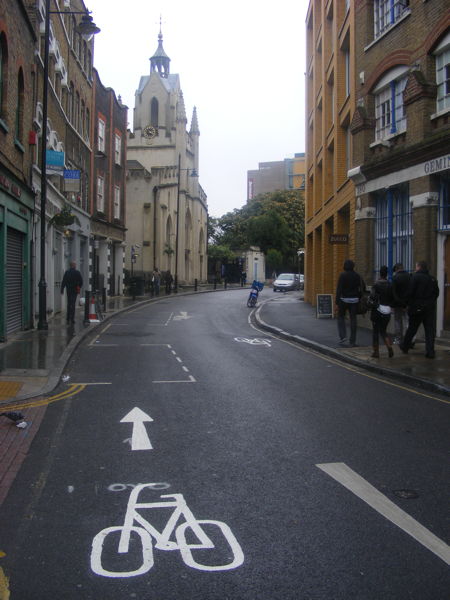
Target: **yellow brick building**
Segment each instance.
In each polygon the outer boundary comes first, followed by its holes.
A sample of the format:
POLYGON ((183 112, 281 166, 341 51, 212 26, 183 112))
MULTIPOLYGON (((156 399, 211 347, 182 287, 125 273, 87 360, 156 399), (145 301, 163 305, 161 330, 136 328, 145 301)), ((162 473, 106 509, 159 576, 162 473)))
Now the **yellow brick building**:
POLYGON ((351 164, 351 140, 350 125, 355 108, 354 73, 354 3, 347 0, 311 0, 308 10, 306 26, 307 39, 306 106, 306 155, 305 300, 315 305, 317 293, 334 293, 338 277, 346 257, 355 260, 355 226, 354 219, 355 203, 354 184, 346 177, 351 164))

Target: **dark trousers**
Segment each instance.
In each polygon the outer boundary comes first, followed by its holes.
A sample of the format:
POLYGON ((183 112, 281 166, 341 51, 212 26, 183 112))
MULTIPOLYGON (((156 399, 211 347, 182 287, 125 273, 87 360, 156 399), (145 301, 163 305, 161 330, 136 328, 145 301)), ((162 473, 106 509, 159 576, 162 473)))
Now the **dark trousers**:
POLYGON ((404 339, 403 344, 406 349, 409 349, 412 341, 420 325, 423 324, 425 335, 426 355, 434 355, 435 329, 435 307, 430 308, 426 308, 422 311, 416 314, 409 314, 409 324, 404 339))
POLYGON ((74 322, 75 320, 75 309, 77 296, 77 292, 69 292, 68 290, 67 295, 67 321, 70 322, 68 321, 74 322))
POLYGON ((379 345, 379 337, 381 337, 384 343, 389 336, 387 334, 387 327, 389 323, 390 319, 390 315, 385 315, 381 313, 377 310, 371 312, 371 316, 373 335, 373 346, 375 347, 379 345))
POLYGON ((340 300, 338 302, 338 313, 337 320, 338 332, 340 339, 346 338, 346 329, 345 316, 348 309, 350 318, 350 343, 352 344, 356 343, 357 322, 357 313, 358 303, 347 303, 340 300))

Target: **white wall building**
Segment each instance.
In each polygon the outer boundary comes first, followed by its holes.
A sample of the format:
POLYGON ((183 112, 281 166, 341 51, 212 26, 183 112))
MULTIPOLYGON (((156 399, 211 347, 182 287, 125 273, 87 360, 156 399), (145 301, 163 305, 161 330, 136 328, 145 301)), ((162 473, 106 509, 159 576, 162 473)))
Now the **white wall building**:
POLYGON ((137 255, 133 267, 134 274, 143 276, 147 279, 154 268, 170 272, 179 283, 192 284, 194 280, 207 281, 207 207, 206 196, 199 183, 199 131, 196 108, 194 108, 189 131, 186 130, 187 121, 183 96, 178 74, 170 74, 170 60, 164 51, 161 31, 157 50, 150 60, 150 74, 141 78, 135 97, 133 132, 129 132, 127 152, 127 235, 126 268, 131 271, 131 254, 134 247, 137 255))

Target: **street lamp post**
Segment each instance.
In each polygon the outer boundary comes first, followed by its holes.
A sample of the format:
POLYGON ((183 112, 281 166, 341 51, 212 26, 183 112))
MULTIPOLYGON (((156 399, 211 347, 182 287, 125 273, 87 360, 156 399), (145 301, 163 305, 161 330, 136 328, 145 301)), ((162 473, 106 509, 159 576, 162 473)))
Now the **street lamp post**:
POLYGON ((50 11, 50 4, 51 0, 45 0, 44 58, 43 59, 43 87, 42 110, 42 136, 41 159, 41 198, 40 217, 41 221, 40 226, 40 268, 39 293, 38 300, 39 310, 38 329, 44 330, 48 330, 47 315, 47 302, 46 293, 47 289, 46 276, 46 218, 47 172, 47 126, 48 104, 49 49, 50 39, 50 14, 79 14, 83 15, 81 22, 78 27, 79 33, 89 39, 101 30, 95 24, 87 12, 83 11, 50 11))
POLYGON ((180 177, 181 171, 190 171, 190 177, 199 177, 195 169, 195 168, 181 169, 181 154, 179 154, 178 159, 178 167, 177 190, 177 205, 176 228, 175 253, 175 265, 174 288, 174 293, 178 293, 178 259, 179 237, 179 222, 180 200, 180 177))

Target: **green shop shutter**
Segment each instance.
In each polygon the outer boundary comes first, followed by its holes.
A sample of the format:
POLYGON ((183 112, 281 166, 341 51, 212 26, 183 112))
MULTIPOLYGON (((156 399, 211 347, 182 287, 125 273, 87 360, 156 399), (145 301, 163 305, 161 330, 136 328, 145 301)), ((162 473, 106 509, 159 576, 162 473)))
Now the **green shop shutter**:
POLYGON ((23 273, 23 234, 16 230, 8 227, 7 232, 7 257, 6 280, 6 322, 7 334, 22 329, 23 289, 22 279, 23 273))

